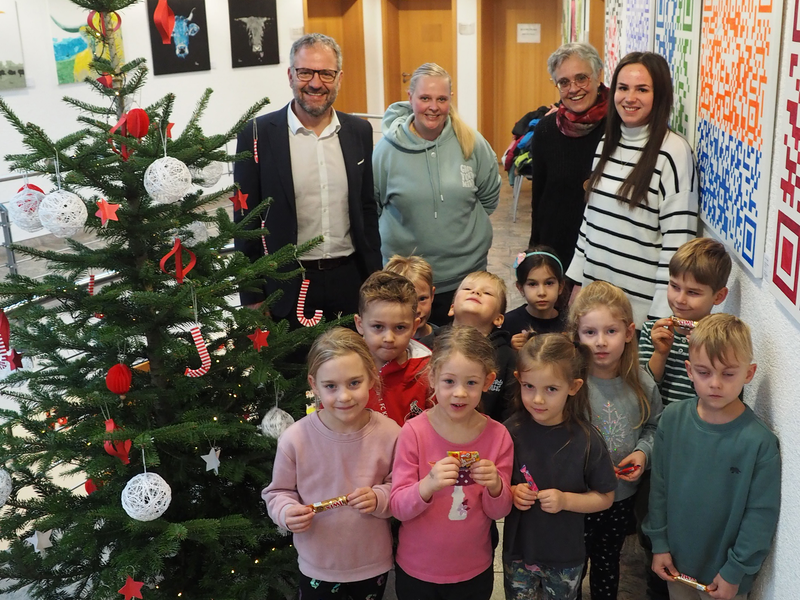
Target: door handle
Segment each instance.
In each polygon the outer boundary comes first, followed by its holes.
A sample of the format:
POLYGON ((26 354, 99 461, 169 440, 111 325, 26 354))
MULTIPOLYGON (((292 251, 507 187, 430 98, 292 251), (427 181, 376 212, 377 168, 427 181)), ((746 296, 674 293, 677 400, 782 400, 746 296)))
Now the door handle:
POLYGON ((411 73, 402 72, 401 74, 402 76, 402 83, 408 83, 409 79, 411 78, 413 74, 411 73))

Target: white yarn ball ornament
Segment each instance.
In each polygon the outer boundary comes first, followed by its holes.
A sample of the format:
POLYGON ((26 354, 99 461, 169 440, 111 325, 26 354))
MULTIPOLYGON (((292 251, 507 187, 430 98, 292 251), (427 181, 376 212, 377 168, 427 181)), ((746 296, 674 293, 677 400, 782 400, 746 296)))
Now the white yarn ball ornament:
POLYGON ((259 429, 263 435, 277 439, 290 426, 295 422, 292 416, 276 406, 268 411, 260 424, 259 429))
POLYGON ((179 160, 172 157, 163 157, 153 162, 146 170, 144 176, 144 187, 154 202, 161 204, 167 204, 179 201, 191 190, 192 184, 191 174, 187 166, 179 160))
POLYGON ((126 485, 121 495, 122 505, 125 511, 131 518, 141 521, 152 521, 162 516, 167 509, 171 501, 171 488, 164 479, 155 473, 146 472, 134 476, 126 485))
POLYGON ((221 178, 224 172, 224 167, 223 163, 216 161, 209 163, 205 168, 189 167, 190 172, 194 181, 203 187, 208 188, 213 187, 221 178))
POLYGON ((0 507, 5 505, 12 491, 13 484, 12 479, 9 473, 5 469, 0 469, 0 507))
POLYGON ((188 225, 184 226, 179 229, 170 230, 170 235, 172 238, 179 237, 184 247, 193 247, 208 240, 209 234, 207 227, 202 221, 196 221, 188 225))
POLYGON ((39 206, 39 217, 43 226, 57 237, 64 238, 74 235, 83 229, 88 216, 86 205, 79 196, 71 192, 59 189, 44 196, 39 206))
POLYGON ((7 207, 10 221, 15 225, 24 230, 30 232, 38 231, 42 229, 42 224, 39 215, 39 208, 41 201, 45 196, 45 194, 25 186, 16 194, 10 200, 7 207))

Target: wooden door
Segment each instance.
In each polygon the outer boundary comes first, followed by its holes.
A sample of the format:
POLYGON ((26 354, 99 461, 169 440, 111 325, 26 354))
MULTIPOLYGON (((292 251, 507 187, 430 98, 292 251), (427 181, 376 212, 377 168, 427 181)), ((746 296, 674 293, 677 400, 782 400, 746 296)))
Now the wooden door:
POLYGON ((547 59, 561 44, 561 26, 562 0, 482 0, 479 4, 478 60, 479 128, 500 158, 512 139, 511 131, 515 123, 528 112, 557 101, 559 97, 557 89, 551 81, 547 69, 547 59), (518 43, 518 24, 540 24, 540 43, 518 43))
POLYGON ((407 99, 408 82, 415 69, 425 63, 434 62, 446 69, 451 76, 455 93, 456 73, 456 47, 455 0, 383 0, 384 88, 386 106, 393 102, 407 99))
POLYGON ((354 112, 365 113, 367 109, 366 76, 362 0, 304 0, 305 29, 306 33, 322 33, 335 39, 341 48, 343 59, 342 67, 343 76, 338 97, 334 105, 336 109, 345 112, 354 112))
POLYGON ((605 0, 589 0, 588 42, 596 48, 605 65, 604 49, 605 37, 605 0))

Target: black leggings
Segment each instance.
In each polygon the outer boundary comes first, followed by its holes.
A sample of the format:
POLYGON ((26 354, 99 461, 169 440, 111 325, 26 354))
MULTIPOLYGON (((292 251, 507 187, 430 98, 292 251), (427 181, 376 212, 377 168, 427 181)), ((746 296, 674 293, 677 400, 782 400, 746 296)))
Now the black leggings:
POLYGON ((427 582, 416 578, 406 573, 396 563, 395 568, 396 579, 395 587, 398 600, 489 600, 492 594, 494 581, 494 575, 492 566, 478 575, 466 581, 461 582, 444 584, 427 582))
MULTIPOLYGON (((621 550, 634 518, 635 496, 613 503, 608 510, 585 515, 585 537, 587 561, 591 560, 590 580, 591 600, 616 600, 619 584, 619 567, 621 550)), ((580 588, 577 600, 581 599, 580 588)), ((586 563, 584 569, 584 577, 587 569, 586 563)))
POLYGON ((375 577, 364 580, 343 583, 329 582, 310 578, 301 573, 299 577, 299 595, 298 600, 382 600, 384 593, 388 576, 388 572, 375 577))

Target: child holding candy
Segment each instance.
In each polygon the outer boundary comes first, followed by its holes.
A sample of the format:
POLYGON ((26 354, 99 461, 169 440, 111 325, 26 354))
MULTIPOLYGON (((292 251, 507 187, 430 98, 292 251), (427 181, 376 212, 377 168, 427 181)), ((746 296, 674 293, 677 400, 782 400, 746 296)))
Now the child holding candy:
POLYGON ((328 598, 334 591, 358 600, 379 600, 383 597, 387 574, 392 566, 392 540, 389 521, 391 515, 389 500, 394 449, 400 427, 389 418, 366 408, 370 390, 378 380, 378 373, 366 342, 353 331, 337 327, 320 336, 314 343, 308 355, 308 381, 322 408, 301 419, 282 434, 278 442, 271 483, 262 493, 270 517, 277 525, 293 532, 300 570, 300 593, 303 600, 328 598))
POLYGON ((466 600, 489 600, 493 586, 493 557, 490 529, 491 520, 505 517, 511 509, 512 499, 509 485, 513 459, 513 446, 508 431, 500 424, 476 410, 483 392, 491 386, 495 378, 494 349, 487 337, 473 327, 452 327, 437 336, 430 364, 430 380, 433 386, 437 404, 403 426, 398 442, 391 495, 392 512, 401 522, 396 559, 396 592, 399 600, 434 598, 466 600))
POLYGON ((590 586, 592 600, 616 600, 619 581, 619 559, 624 539, 634 521, 634 496, 643 472, 647 468, 658 419, 662 409, 660 394, 652 377, 639 366, 635 335, 635 324, 631 304, 623 290, 607 282, 594 281, 581 290, 570 310, 570 327, 577 341, 588 346, 592 355, 588 385, 592 423, 599 428, 607 444, 613 461, 618 470, 619 482, 611 508, 594 514, 586 514, 585 531, 587 554, 591 564, 590 586))
POLYGON ((671 258, 669 265, 669 285, 667 291, 667 300, 673 316, 644 323, 639 340, 639 361, 650 373, 659 386, 664 406, 671 402, 695 397, 695 390, 687 375, 684 363, 688 358, 688 335, 696 322, 710 314, 713 307, 723 302, 728 293, 727 282, 731 269, 731 259, 722 243, 709 238, 696 238, 682 245, 671 258))
POLYGON ((505 423, 514 441, 514 469, 512 475, 512 491, 514 507, 505 521, 503 559, 505 600, 524 600, 537 596, 536 591, 542 588, 545 599, 574 600, 580 585, 585 558, 584 514, 608 509, 613 503, 617 480, 606 445, 598 431, 591 426, 586 381, 591 354, 586 346, 572 343, 562 334, 543 334, 532 337, 520 351, 515 374, 520 384, 520 398, 514 415, 505 423))
POLYGON ((686 367, 697 392, 696 399, 673 403, 665 409, 658 426, 653 453, 650 510, 643 528, 652 542, 654 572, 668 583, 670 600, 745 599, 770 548, 778 521, 781 489, 781 469, 778 439, 740 398, 743 386, 751 381, 756 371, 749 328, 740 319, 728 314, 713 314, 701 320, 689 339, 689 357, 686 367), (708 587, 703 593, 674 579, 682 574, 708 587))

